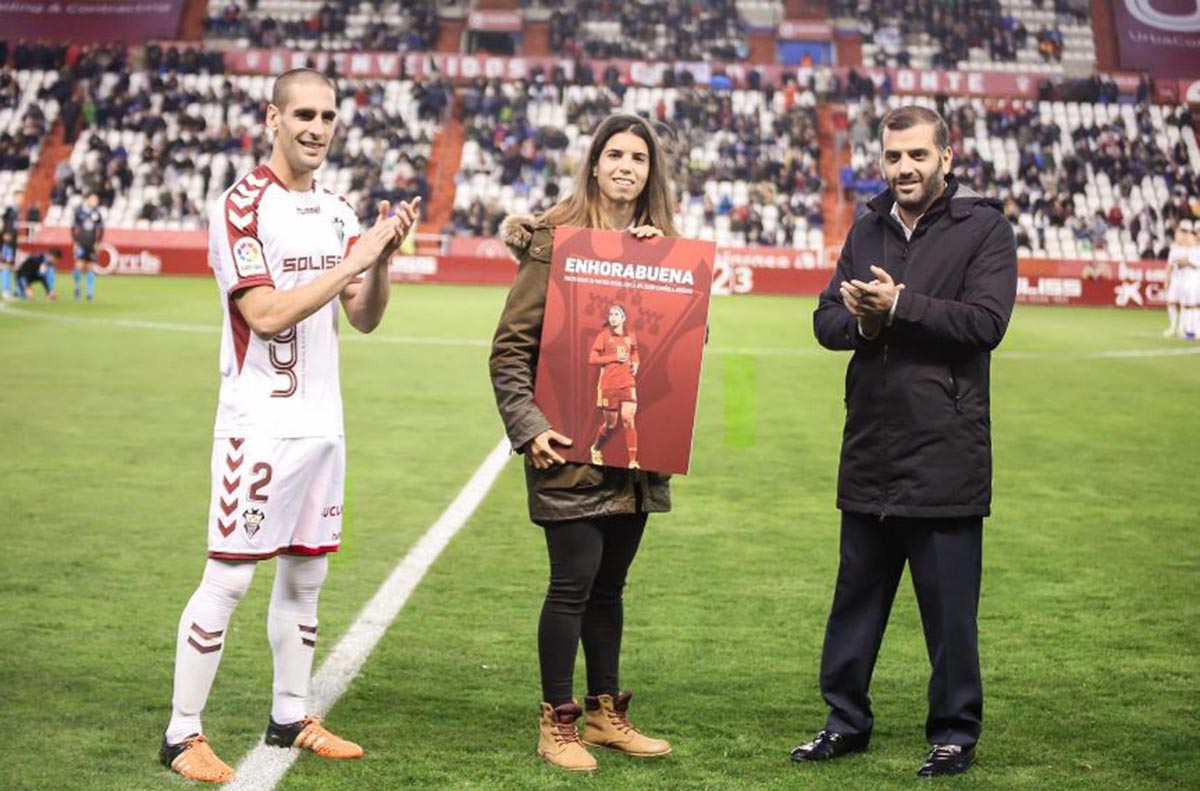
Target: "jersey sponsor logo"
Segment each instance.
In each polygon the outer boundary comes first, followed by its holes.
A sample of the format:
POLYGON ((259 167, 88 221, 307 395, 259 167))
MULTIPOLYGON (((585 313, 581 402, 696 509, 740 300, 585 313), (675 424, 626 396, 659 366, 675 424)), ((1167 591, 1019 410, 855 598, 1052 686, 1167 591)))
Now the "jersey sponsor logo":
POLYGON ((256 239, 249 237, 242 237, 233 245, 233 255, 235 266, 240 277, 245 278, 267 274, 266 263, 260 243, 256 239))
POLYGON ((317 257, 313 256, 303 256, 284 259, 282 263, 282 271, 287 272, 321 271, 334 268, 341 262, 342 258, 341 254, 331 254, 317 257))
POLYGON ((301 215, 318 215, 322 212, 320 206, 297 206, 296 209, 297 213, 301 215))
POLYGON ((244 529, 248 539, 252 540, 259 531, 265 518, 264 512, 257 508, 250 508, 243 511, 242 517, 244 529))

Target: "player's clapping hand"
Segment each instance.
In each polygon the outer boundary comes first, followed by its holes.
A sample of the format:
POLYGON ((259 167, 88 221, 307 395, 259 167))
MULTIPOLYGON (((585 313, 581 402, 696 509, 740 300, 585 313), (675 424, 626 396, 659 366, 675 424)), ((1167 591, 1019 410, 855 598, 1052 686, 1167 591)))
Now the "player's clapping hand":
POLYGON ((551 429, 548 429, 535 437, 527 443, 524 450, 534 467, 540 470, 565 463, 565 459, 555 451, 553 445, 571 446, 573 442, 570 438, 566 437, 551 429))
POLYGON ((360 236, 346 259, 358 274, 376 264, 390 246, 400 244, 397 236, 400 220, 397 216, 384 216, 382 211, 387 201, 381 203, 381 215, 374 225, 360 236))
POLYGON ((418 197, 411 202, 400 202, 393 216, 390 203, 385 200, 378 202, 378 222, 389 218, 396 222, 396 232, 394 240, 385 248, 380 265, 388 264, 409 232, 415 225, 419 216, 419 206, 422 198, 418 197))
POLYGON ((663 232, 659 229, 651 225, 643 225, 632 228, 630 232, 635 238, 642 239, 646 239, 664 236, 663 232))

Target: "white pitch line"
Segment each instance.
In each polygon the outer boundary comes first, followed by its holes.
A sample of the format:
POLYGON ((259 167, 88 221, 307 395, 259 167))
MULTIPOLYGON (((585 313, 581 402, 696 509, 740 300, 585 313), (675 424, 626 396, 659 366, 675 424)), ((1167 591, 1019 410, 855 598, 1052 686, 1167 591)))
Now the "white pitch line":
MULTIPOLYGON (((327 656, 311 681, 310 700, 315 713, 324 715, 346 691, 379 641, 396 618, 426 572, 479 505, 501 472, 510 454, 508 439, 503 439, 490 453, 456 497, 396 567, 327 656)), ((238 764, 235 781, 224 787, 230 791, 272 791, 300 754, 300 750, 268 747, 261 742, 238 764)))
MULTIPOLYGON (((123 328, 210 334, 219 334, 221 325, 125 319, 100 317, 66 316, 25 310, 0 303, 0 316, 8 315, 16 317, 40 319, 63 323, 98 324, 123 328)), ((408 336, 364 335, 356 333, 343 336, 342 340, 354 342, 361 341, 401 345, 417 345, 463 347, 490 347, 490 340, 474 338, 449 338, 408 336)))
MULTIPOLYGON (((66 316, 30 311, 0 303, 0 316, 42 319, 56 322, 98 324, 123 328, 213 334, 220 332, 220 325, 198 324, 98 317, 66 316)), ((1120 359, 1171 357, 1200 354, 1200 344, 1185 347, 1115 350, 1079 353, 1063 351, 1038 351, 1000 350, 993 353, 994 358, 1004 360, 1120 359)), ((453 338, 346 333, 344 341, 415 346, 465 347, 478 348, 490 347, 491 341, 485 338, 453 338)), ((707 348, 708 354, 793 358, 823 356, 838 353, 819 348, 729 347, 715 345, 707 348)))

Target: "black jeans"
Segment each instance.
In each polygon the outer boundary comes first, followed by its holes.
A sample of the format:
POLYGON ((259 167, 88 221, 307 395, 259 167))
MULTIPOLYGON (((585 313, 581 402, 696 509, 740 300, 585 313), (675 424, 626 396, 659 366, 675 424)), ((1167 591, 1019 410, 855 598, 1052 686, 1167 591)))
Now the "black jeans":
POLYGON ((587 671, 588 695, 617 694, 623 615, 622 593, 628 570, 636 554, 648 516, 643 513, 541 523, 545 533, 550 563, 550 580, 539 622, 538 644, 543 700, 556 707, 573 699, 573 674, 578 644, 582 639, 587 671))
POLYGON ((927 740, 932 744, 975 745, 982 729, 983 693, 979 663, 977 618, 982 554, 982 517, 925 519, 889 518, 884 521, 869 515, 842 513, 839 575, 823 647, 820 680, 821 691, 831 710, 825 728, 830 731, 855 735, 870 735, 873 725, 868 689, 898 583, 907 560, 919 607, 931 666, 928 694, 927 740))

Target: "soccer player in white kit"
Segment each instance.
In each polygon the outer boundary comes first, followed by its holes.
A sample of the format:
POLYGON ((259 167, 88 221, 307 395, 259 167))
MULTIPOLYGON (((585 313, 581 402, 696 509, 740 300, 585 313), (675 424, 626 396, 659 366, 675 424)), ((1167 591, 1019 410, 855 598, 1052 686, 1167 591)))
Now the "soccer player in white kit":
MULTIPOLYGON (((1172 276, 1172 285, 1177 283, 1178 315, 1177 337, 1195 340, 1200 336, 1200 238, 1197 234, 1198 228, 1195 220, 1184 220, 1179 223, 1177 240, 1182 248, 1176 268, 1172 276)), ((1176 253, 1173 247, 1172 254, 1176 253)))
POLYGON ((1169 326, 1163 333, 1163 337, 1183 337, 1184 333, 1181 303, 1188 275, 1183 269, 1188 265, 1194 245, 1191 235, 1190 221, 1183 220, 1177 226, 1167 259, 1167 286, 1165 290, 1165 299, 1167 306, 1169 326))
POLYGON ((348 202, 316 184, 313 173, 324 161, 336 127, 337 105, 333 83, 319 72, 301 68, 281 75, 275 83, 265 122, 274 136, 271 158, 227 190, 211 212, 209 258, 217 280, 224 314, 220 361, 221 383, 212 457, 212 490, 208 523, 208 559, 201 582, 181 615, 177 636, 172 716, 162 742, 160 760, 185 778, 225 783, 235 774, 211 749, 200 721, 222 655, 231 615, 251 583, 258 561, 278 558, 268 617, 268 633, 274 664, 273 703, 264 742, 271 746, 303 748, 329 758, 358 758, 362 748, 329 732, 308 707, 307 699, 317 630, 317 599, 328 568, 327 553, 338 550, 341 535, 344 465, 343 419, 338 370, 338 300, 353 328, 368 333, 380 323, 389 298, 388 263, 415 220, 415 204, 401 203, 393 216, 386 201, 380 204, 377 222, 363 233, 348 202))

